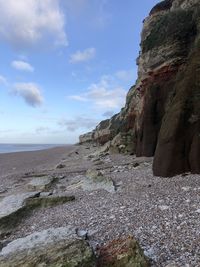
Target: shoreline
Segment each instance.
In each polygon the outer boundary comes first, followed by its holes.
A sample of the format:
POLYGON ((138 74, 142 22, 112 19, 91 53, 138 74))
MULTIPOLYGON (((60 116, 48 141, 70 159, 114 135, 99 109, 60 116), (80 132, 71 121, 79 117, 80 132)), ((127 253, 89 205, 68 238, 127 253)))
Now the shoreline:
POLYGON ((2 146, 21 147, 21 150, 5 151, 0 150, 0 155, 4 154, 19 153, 24 152, 28 152, 41 151, 56 148, 63 147, 67 147, 75 145, 73 144, 55 144, 0 144, 0 149, 1 147, 2 146), (23 150, 23 147, 27 147, 28 150, 23 150), (32 150, 31 148, 32 146, 33 148, 32 150), (29 149, 30 148, 30 151, 29 149))
POLYGON ((65 146, 61 146, 44 149, 40 150, 28 151, 13 152, 5 153, 0 153, 0 182, 2 176, 19 174, 24 172, 33 171, 40 171, 40 169, 47 169, 51 167, 51 165, 55 165, 57 162, 61 161, 64 156, 70 151, 76 148, 75 147, 74 145, 67 145, 65 146))

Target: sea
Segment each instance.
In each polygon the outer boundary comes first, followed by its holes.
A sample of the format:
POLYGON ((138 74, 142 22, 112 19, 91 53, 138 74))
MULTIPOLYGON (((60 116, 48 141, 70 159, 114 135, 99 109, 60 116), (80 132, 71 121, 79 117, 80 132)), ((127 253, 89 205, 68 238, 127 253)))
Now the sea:
POLYGON ((34 151, 47 149, 60 146, 64 146, 63 145, 55 144, 0 144, 0 153, 6 153, 17 152, 34 151))

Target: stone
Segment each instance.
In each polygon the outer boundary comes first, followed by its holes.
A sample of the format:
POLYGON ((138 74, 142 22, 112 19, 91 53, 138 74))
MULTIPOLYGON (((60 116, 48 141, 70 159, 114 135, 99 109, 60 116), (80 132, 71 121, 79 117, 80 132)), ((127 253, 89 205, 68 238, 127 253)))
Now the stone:
POLYGON ((88 169, 86 173, 86 177, 87 177, 93 181, 94 182, 101 182, 105 180, 105 178, 102 173, 101 171, 94 169, 88 169))
POLYGON ((59 165, 58 164, 56 168, 58 169, 62 169, 66 167, 66 165, 61 163, 59 165))
POLYGON ((188 172, 195 173, 200 173, 200 140, 199 136, 200 128, 200 105, 199 96, 200 70, 199 66, 200 62, 200 22, 199 18, 200 10, 200 4, 199 0, 164 0, 157 4, 151 11, 149 15, 144 21, 143 29, 141 35, 141 50, 137 60, 138 68, 138 77, 135 85, 130 88, 126 98, 126 103, 119 113, 106 120, 99 123, 90 136, 91 140, 99 145, 109 144, 108 150, 113 153, 121 152, 134 154, 138 157, 154 157, 153 171, 154 175, 159 176, 166 177, 188 172), (119 151, 121 145, 126 147, 119 151))
POLYGON ((164 267, 179 267, 179 265, 175 264, 171 263, 173 264, 169 264, 164 267))
POLYGON ((86 240, 88 239, 88 231, 87 230, 79 229, 77 227, 76 232, 77 236, 82 238, 86 240))
POLYGON ((90 132, 82 135, 80 135, 79 140, 79 142, 80 144, 93 142, 93 132, 90 132))
POLYGON ((32 198, 39 197, 40 193, 41 192, 30 192, 28 193, 24 193, 13 195, 8 196, 3 198, 0 203, 0 221, 4 218, 9 216, 14 213, 18 211, 26 205, 26 200, 32 198))
POLYGON ((56 267, 54 266, 63 267, 94 267, 96 260, 92 250, 86 241, 77 238, 73 229, 69 227, 64 227, 60 228, 53 228, 45 230, 41 232, 36 232, 28 236, 13 241, 3 248, 0 254, 0 267, 22 267, 41 266, 56 267))
POLYGON ((158 208, 162 211, 164 211, 170 209, 170 207, 166 205, 159 205, 158 208))
POLYGON ((21 221, 22 219, 35 209, 38 208, 52 207, 53 206, 63 204, 70 201, 74 201, 75 197, 72 195, 59 196, 47 197, 40 197, 40 193, 38 192, 32 192, 28 193, 23 193, 16 195, 12 195, 4 198, 0 203, 0 234, 3 235, 7 233, 12 231, 21 221))
POLYGON ((26 205, 26 201, 29 199, 38 198, 40 194, 40 192, 30 192, 28 193, 24 193, 13 195, 8 196, 3 198, 4 199, 0 201, 0 234, 3 234, 8 232, 15 226, 17 222, 21 220, 20 212, 24 209, 26 205))
POLYGON ((50 207, 63 204, 69 202, 76 200, 74 195, 61 195, 59 196, 42 197, 30 199, 29 198, 26 202, 26 208, 30 211, 36 208, 41 208, 50 207))
POLYGON ((28 190, 37 191, 44 191, 49 189, 55 180, 53 177, 49 176, 45 176, 43 177, 37 177, 32 179, 27 185, 28 190))
POLYGON ((86 179, 82 180, 81 183, 81 188, 82 186, 83 190, 90 191, 101 189, 105 190, 111 193, 113 193, 115 192, 115 188, 114 183, 111 178, 104 176, 102 172, 98 170, 94 169, 89 169, 86 173, 86 179))
POLYGON ((132 267, 130 266, 137 267, 149 267, 150 263, 146 256, 145 256, 143 251, 140 247, 137 241, 132 237, 128 237, 126 238, 114 240, 99 249, 98 254, 98 256, 97 267, 132 267))

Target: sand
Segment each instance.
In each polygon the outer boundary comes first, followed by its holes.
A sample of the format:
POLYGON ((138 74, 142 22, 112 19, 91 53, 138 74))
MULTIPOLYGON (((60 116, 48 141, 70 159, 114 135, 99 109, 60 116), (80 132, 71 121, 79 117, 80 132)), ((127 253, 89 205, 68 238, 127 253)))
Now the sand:
POLYGON ((180 267, 196 267, 200 266, 200 182, 200 176, 191 174, 178 176, 171 178, 154 177, 152 173, 152 159, 143 158, 137 159, 128 155, 116 155, 90 156, 96 151, 97 147, 81 146, 71 146, 69 147, 61 147, 42 151, 15 153, 0 155, 1 198, 16 192, 21 192, 25 190, 25 185, 36 175, 48 175, 58 178, 57 182, 50 190, 52 194, 56 196, 70 194, 75 196, 75 201, 49 208, 36 209, 19 224, 3 241, 9 242, 17 238, 53 227, 61 227, 72 226, 84 231, 88 231, 90 243, 94 249, 116 238, 134 235, 147 254, 152 260, 152 267, 164 267, 170 264, 175 264, 180 267), (114 191, 101 184, 88 186, 86 191, 84 186, 87 170, 92 168, 101 171, 103 175, 113 181, 114 191), (57 168, 58 164, 63 164, 62 168, 57 168))

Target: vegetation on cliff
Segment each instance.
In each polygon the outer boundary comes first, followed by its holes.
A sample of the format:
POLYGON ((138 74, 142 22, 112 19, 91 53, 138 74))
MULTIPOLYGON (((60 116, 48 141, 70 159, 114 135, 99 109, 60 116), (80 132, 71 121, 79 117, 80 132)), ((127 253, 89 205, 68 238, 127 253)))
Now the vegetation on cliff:
POLYGON ((126 152, 133 153, 139 156, 155 156, 153 171, 155 175, 164 176, 171 176, 188 171, 195 173, 200 173, 200 168, 199 153, 200 149, 199 122, 199 92, 200 88, 199 73, 199 34, 200 22, 199 18, 200 10, 200 3, 196 0, 165 0, 158 4, 151 10, 150 14, 144 21, 141 44, 141 52, 137 61, 138 65, 138 78, 136 84, 130 90, 127 97, 126 104, 119 114, 107 121, 108 128, 102 128, 100 123, 94 131, 91 140, 101 144, 110 142, 111 151, 126 152), (122 144, 126 149, 119 150, 122 144), (103 143, 98 141, 103 139, 103 143))

